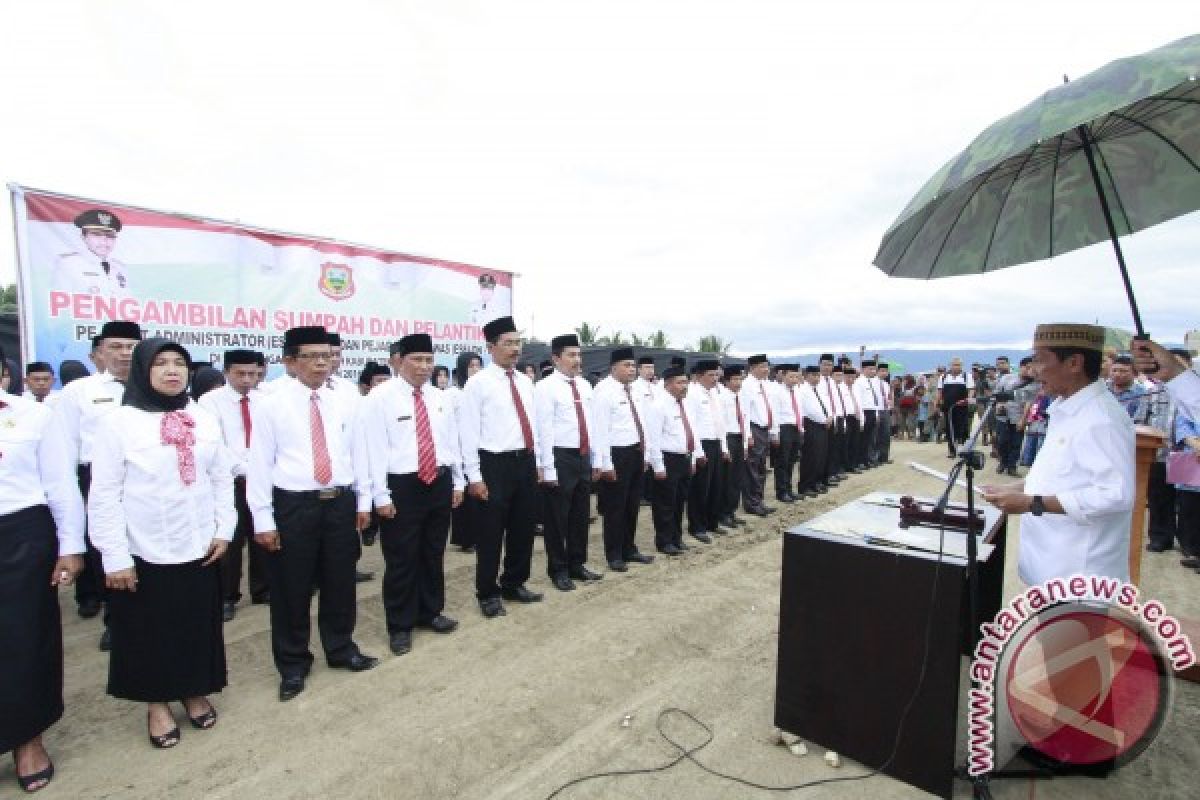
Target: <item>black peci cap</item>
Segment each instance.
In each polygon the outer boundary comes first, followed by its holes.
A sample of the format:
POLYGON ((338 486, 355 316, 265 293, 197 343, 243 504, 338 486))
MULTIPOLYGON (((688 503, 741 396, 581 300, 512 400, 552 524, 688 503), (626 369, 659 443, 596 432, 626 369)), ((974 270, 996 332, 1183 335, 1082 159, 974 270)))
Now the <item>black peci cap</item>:
POLYGON ((614 364, 625 361, 631 361, 635 359, 634 352, 631 347, 621 347, 613 350, 610 355, 610 364, 614 364))
POLYGON ((323 326, 302 326, 289 329, 284 333, 284 349, 305 345, 330 344, 330 335, 323 326))
POLYGON ((573 333, 571 334, 566 334, 554 337, 551 341, 551 347, 552 351, 560 351, 565 348, 570 347, 581 347, 578 336, 573 333))
POLYGON ((227 369, 235 365, 259 365, 265 360, 262 354, 250 349, 232 349, 226 351, 223 355, 223 366, 227 369))
POLYGON ((486 340, 490 343, 495 343, 504 334, 518 331, 512 316, 505 316, 492 320, 483 326, 483 332, 486 340))
POLYGON ((138 323, 120 320, 110 320, 104 324, 99 335, 101 341, 112 338, 141 340, 143 335, 138 323))

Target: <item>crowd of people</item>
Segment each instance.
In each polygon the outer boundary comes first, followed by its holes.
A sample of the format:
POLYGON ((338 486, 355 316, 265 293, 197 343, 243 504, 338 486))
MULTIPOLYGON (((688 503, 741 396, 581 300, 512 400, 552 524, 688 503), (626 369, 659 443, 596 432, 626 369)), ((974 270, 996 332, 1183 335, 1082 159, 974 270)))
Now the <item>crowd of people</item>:
MULTIPOLYGON (((316 595, 318 636, 327 666, 359 673, 379 663, 355 643, 356 583, 369 577, 355 568, 363 545, 379 541, 385 566, 382 594, 390 650, 400 656, 412 650, 415 630, 451 634, 459 624, 445 613, 444 555, 449 542, 475 555, 475 598, 485 619, 508 614, 506 604, 540 603, 544 595, 529 589, 536 533, 544 536, 548 582, 563 593, 604 577, 589 564, 588 535, 594 494, 603 534, 603 564, 617 574, 654 560, 649 541, 637 541, 640 507, 650 505, 655 554, 671 558, 776 510, 820 495, 850 476, 889 462, 892 437, 912 437, 916 421, 952 448, 966 436, 973 407, 993 391, 1007 392, 992 429, 1001 471, 1014 472, 1025 451, 1032 458, 1046 410, 1028 360, 973 377, 957 359, 936 375, 891 380, 886 362, 821 355, 815 364, 772 363, 756 354, 742 366, 676 358, 665 368, 625 346, 611 350, 609 374, 593 383, 582 376, 582 348, 574 333, 553 338, 550 361, 538 370, 520 368, 522 342, 511 317, 485 324, 486 353, 462 353, 452 371, 434 364, 434 342, 423 333, 393 343, 388 364, 367 364, 356 384, 339 375, 341 338, 319 327, 292 328, 283 337, 284 376, 266 382, 266 355, 252 350, 227 350, 220 369, 194 363, 187 349, 166 339, 146 338, 134 322, 109 321, 93 342, 94 375, 75 362, 59 365, 60 391, 51 364, 29 363, 22 377, 6 359, 0 382, 0 604, 7 657, 0 666, 0 750, 13 751, 21 786, 36 792, 54 775, 40 736, 63 714, 59 587, 73 583, 79 616, 104 618, 100 647, 110 651, 108 693, 146 706, 148 740, 159 749, 182 741, 171 704, 180 703, 191 727, 209 730, 219 717, 209 697, 227 685, 223 624, 238 612, 244 565, 251 603, 269 605, 271 643, 281 702, 303 693, 312 664, 310 609, 316 595)), ((1105 372, 1121 405, 1170 427, 1188 453, 1200 452, 1197 424, 1165 398, 1125 380, 1129 359, 1116 356, 1105 372)), ((1199 483, 1172 495, 1169 527, 1161 504, 1152 546, 1164 545, 1167 527, 1193 563, 1199 483)))

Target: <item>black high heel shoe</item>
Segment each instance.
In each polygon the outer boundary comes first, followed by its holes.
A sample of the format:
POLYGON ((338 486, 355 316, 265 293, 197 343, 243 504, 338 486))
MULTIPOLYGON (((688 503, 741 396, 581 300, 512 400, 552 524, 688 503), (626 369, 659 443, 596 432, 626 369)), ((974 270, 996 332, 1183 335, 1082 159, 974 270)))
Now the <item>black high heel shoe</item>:
POLYGON ((32 775, 24 776, 17 774, 18 783, 25 792, 32 793, 47 787, 54 776, 55 770, 53 763, 51 762, 48 767, 32 775), (42 781, 41 785, 34 785, 42 781))
MULTIPOLYGON (((180 731, 177 725, 169 731, 161 735, 156 736, 148 731, 148 737, 152 745, 158 749, 167 749, 172 748, 179 744, 181 737, 180 731)), ((148 729, 149 727, 149 714, 148 716, 148 729)))

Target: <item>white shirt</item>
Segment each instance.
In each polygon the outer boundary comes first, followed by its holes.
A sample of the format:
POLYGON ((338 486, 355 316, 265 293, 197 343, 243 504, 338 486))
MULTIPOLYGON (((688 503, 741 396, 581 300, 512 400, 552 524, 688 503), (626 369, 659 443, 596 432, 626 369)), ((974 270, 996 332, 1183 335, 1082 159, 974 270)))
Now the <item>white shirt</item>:
POLYGON ((1048 408, 1049 421, 1043 444, 1025 480, 1024 491, 1028 495, 1056 496, 1066 515, 1048 514, 1037 517, 1027 513, 1021 516, 1019 575, 1028 584, 1037 584, 1054 577, 1065 577, 1079 572, 1129 580, 1129 553, 1132 511, 1135 494, 1135 436, 1131 420, 1101 382, 1095 382, 1067 398, 1056 399, 1048 408))
POLYGON ((831 376, 822 375, 818 383, 817 390, 830 416, 837 418, 847 415, 848 411, 845 406, 844 402, 838 387, 839 382, 831 376))
POLYGON ((639 377, 633 381, 632 391, 635 393, 640 393, 646 403, 655 402, 658 397, 666 394, 661 384, 647 381, 639 377))
POLYGON ((796 388, 796 392, 800 405, 802 415, 807 419, 819 425, 826 425, 828 420, 827 407, 823 407, 824 400, 818 397, 815 387, 811 385, 806 381, 802 381, 796 388))
POLYGON ((101 259, 85 247, 80 250, 59 255, 51 280, 51 289, 71 293, 110 296, 121 298, 129 297, 127 272, 124 263, 112 257, 106 259, 110 268, 105 272, 101 259))
POLYGON ((701 440, 719 440, 722 452, 728 453, 728 443, 724 435, 724 413, 714 390, 709 390, 696 380, 689 384, 684 401, 694 435, 701 440))
MULTIPOLYGON (((241 409, 242 395, 227 385, 224 385, 204 394, 197 403, 218 420, 225 445, 233 457, 234 463, 234 475, 245 476, 249 459, 249 449, 246 445, 246 434, 241 409)), ((247 395, 251 418, 251 441, 254 435, 253 424, 253 415, 264 396, 256 389, 252 389, 247 395)))
POLYGON ((1166 387, 1178 406, 1194 419, 1200 419, 1200 376, 1194 371, 1189 369, 1167 382, 1166 387))
POLYGON ((743 435, 745 444, 745 437, 747 433, 747 423, 744 405, 740 392, 734 392, 725 385, 718 385, 717 392, 723 414, 723 422, 726 435, 743 435), (740 422, 738 415, 739 406, 741 410, 741 417, 740 422))
MULTIPOLYGON (((796 411, 800 409, 800 395, 794 393, 797 387, 790 387, 785 384, 780 383, 775 385, 775 391, 773 396, 774 416, 774 421, 777 429, 779 425, 799 425, 800 421, 797 417, 796 411)), ((801 409, 799 414, 804 415, 801 409)))
POLYGON ((855 380, 852 387, 860 407, 864 411, 879 411, 882 407, 882 399, 874 379, 860 374, 855 380))
POLYGON ((473 483, 483 481, 480 467, 479 450, 497 453, 526 449, 527 445, 512 394, 512 386, 514 381, 534 439, 533 450, 537 453, 537 424, 532 381, 521 372, 514 370, 512 383, 504 370, 493 363, 479 371, 467 381, 458 410, 459 434, 467 480, 473 483))
POLYGON ((891 410, 893 404, 892 391, 890 379, 885 379, 877 376, 874 380, 875 384, 880 400, 880 410, 891 410))
POLYGON ((645 433, 646 417, 646 405, 642 396, 631 389, 627 395, 624 385, 610 376, 599 382, 594 390, 592 408, 595 425, 593 444, 595 451, 593 462, 597 469, 613 470, 611 448, 637 445, 640 440, 630 403, 631 398, 645 433))
MULTIPOLYGON (((682 403, 664 391, 654 402, 646 406, 647 426, 647 461, 657 474, 665 471, 664 452, 691 456, 690 462, 694 464, 697 458, 704 457, 704 452, 700 440, 693 427, 693 449, 689 452, 687 448, 687 433, 683 423, 682 403)), ((687 422, 691 425, 692 421, 690 415, 687 422)), ((693 386, 689 386, 690 393, 693 386)))
POLYGON ((938 383, 938 390, 942 389, 947 385, 951 385, 956 384, 963 385, 969 390, 975 389, 975 385, 973 376, 970 372, 963 371, 957 375, 953 375, 948 372, 943 374, 938 383))
POLYGON ((56 524, 60 556, 85 552, 84 529, 84 509, 75 474, 76 463, 60 426, 54 423, 54 416, 51 411, 35 401, 16 397, 0 390, 0 402, 6 404, 0 410, 0 514, 7 514, 45 503, 49 508, 56 524))
POLYGON ((80 464, 90 464, 93 457, 93 441, 100 422, 105 416, 121 406, 125 386, 107 371, 73 380, 61 392, 60 397, 54 408, 56 415, 56 424, 61 425, 72 453, 80 464))
POLYGON ((30 389, 25 389, 21 396, 24 398, 36 403, 40 402, 52 406, 57 400, 60 390, 56 389, 51 389, 47 395, 43 400, 38 401, 30 389))
POLYGON ((842 403, 846 411, 846 416, 852 416, 856 417, 861 425, 864 421, 864 416, 861 407, 858 406, 856 397, 852 387, 848 385, 843 381, 837 381, 842 403))
MULTIPOLYGON (((580 448, 580 432, 575 400, 571 387, 572 379, 579 394, 581 407, 588 432, 590 445, 595 426, 592 414, 592 387, 582 377, 570 378, 556 369, 552 374, 535 384, 534 391, 538 432, 537 438, 540 451, 539 459, 545 480, 558 480, 553 451, 555 447, 566 448, 580 448)), ((595 465, 597 461, 595 446, 590 446, 588 459, 595 465)))
POLYGON ((133 555, 154 564, 180 564, 204 557, 215 537, 231 542, 237 522, 233 490, 232 459, 224 445, 218 421, 193 402, 185 410, 194 420, 196 480, 189 486, 182 483, 176 447, 161 443, 161 425, 164 414, 123 406, 108 415, 97 432, 88 503, 88 536, 101 555, 106 574, 134 567, 133 555))
POLYGON ((327 380, 327 385, 333 390, 340 401, 352 406, 357 405, 363 398, 356 383, 338 375, 331 375, 327 380))
POLYGON ((255 533, 277 531, 273 507, 273 488, 291 491, 310 491, 339 486, 352 486, 357 496, 357 511, 371 511, 372 495, 368 456, 357 405, 352 408, 338 401, 334 391, 324 386, 317 390, 319 411, 332 466, 332 482, 326 486, 319 483, 314 476, 312 437, 309 424, 312 389, 294 379, 281 383, 274 391, 259 402, 252 418, 253 430, 247 474, 247 501, 254 520, 255 533))
POLYGON ((743 411, 748 425, 753 424, 761 428, 773 428, 777 423, 772 416, 769 420, 769 411, 770 395, 767 382, 761 381, 752 375, 748 375, 744 378, 741 394, 743 405, 743 411))
MULTIPOLYGON (((374 388, 363 402, 362 422, 369 458, 370 478, 375 506, 379 507, 393 503, 387 482, 388 474, 403 475, 418 472, 418 448, 415 409, 414 386, 402 377, 391 380, 374 388)), ((450 467, 454 490, 465 488, 457 425, 454 412, 443 391, 426 382, 420 389, 429 420, 438 467, 450 467)))

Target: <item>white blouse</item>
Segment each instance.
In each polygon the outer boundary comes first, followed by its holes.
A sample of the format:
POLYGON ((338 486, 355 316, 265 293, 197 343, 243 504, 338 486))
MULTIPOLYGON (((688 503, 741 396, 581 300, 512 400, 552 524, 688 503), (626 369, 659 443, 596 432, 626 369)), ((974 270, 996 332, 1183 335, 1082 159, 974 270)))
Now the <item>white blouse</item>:
POLYGON ((185 410, 194 420, 196 479, 189 487, 181 480, 176 447, 161 443, 162 412, 147 412, 124 405, 113 410, 98 428, 92 462, 92 479, 88 503, 89 536, 101 554, 106 574, 133 567, 133 555, 154 564, 180 564, 204 557, 214 537, 231 542, 237 522, 233 489, 233 457, 225 446, 218 420, 193 402, 185 410))
POLYGON ((76 463, 61 426, 53 424, 53 413, 42 404, 30 399, 15 397, 0 390, 0 514, 8 514, 44 503, 48 505, 56 525, 60 556, 84 553, 84 509, 76 477, 76 463))

